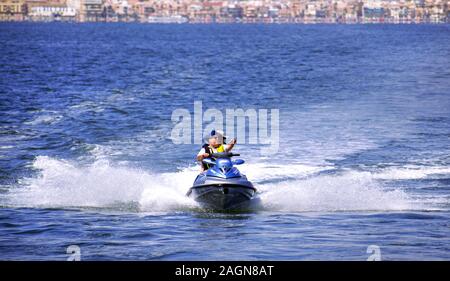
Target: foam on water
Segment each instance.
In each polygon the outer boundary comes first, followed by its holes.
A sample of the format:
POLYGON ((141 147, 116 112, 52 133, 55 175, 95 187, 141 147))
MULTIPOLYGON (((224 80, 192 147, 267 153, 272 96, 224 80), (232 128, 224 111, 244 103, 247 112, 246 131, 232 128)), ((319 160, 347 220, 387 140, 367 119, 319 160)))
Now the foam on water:
POLYGON ((274 184, 265 185, 261 187, 261 199, 265 208, 294 212, 299 211, 324 212, 331 211, 389 211, 406 210, 415 208, 413 203, 405 192, 401 190, 388 190, 379 185, 374 179, 371 173, 346 172, 334 175, 321 175, 314 177, 298 180, 292 180, 274 184))
POLYGON ((39 115, 32 120, 30 121, 25 122, 26 125, 38 125, 42 124, 46 125, 50 125, 59 122, 62 118, 63 120, 63 115, 62 115, 55 111, 43 111, 42 114, 39 115))
POLYGON ((442 177, 442 176, 447 177, 450 175, 450 167, 426 167, 422 166, 408 165, 409 166, 388 168, 374 174, 374 178, 378 179, 393 180, 402 180, 425 179, 434 179, 442 177))
MULTIPOLYGON (((187 209, 198 206, 185 195, 198 171, 198 167, 187 167, 176 172, 164 173, 157 173, 121 165, 113 165, 106 160, 98 160, 88 165, 42 156, 38 156, 33 164, 33 168, 39 171, 37 176, 22 179, 17 187, 10 190, 6 195, 6 205, 32 207, 86 207, 113 208, 117 206, 138 205, 138 211, 148 212, 187 209)), ((395 178, 395 168, 390 168, 381 172, 339 171, 332 173, 319 173, 331 167, 317 167, 302 165, 297 165, 292 169, 281 166, 256 163, 243 165, 241 170, 247 173, 249 179, 254 181, 259 191, 260 205, 264 210, 296 212, 368 211, 392 211, 430 208, 414 199, 401 189, 388 188, 379 182, 380 178, 385 179, 387 174, 391 180, 395 178)), ((405 178, 404 168, 399 168, 397 176, 401 179, 405 178)), ((440 173, 444 172, 449 173, 448 169, 431 169, 440 173)), ((416 179, 420 173, 417 166, 413 175, 416 179)), ((429 176, 429 169, 421 172, 424 177, 429 176)))
POLYGON ((72 162, 59 160, 44 156, 38 156, 32 166, 40 171, 39 176, 24 179, 20 182, 20 186, 10 191, 7 203, 19 206, 54 207, 108 207, 121 206, 125 203, 137 203, 145 210, 166 210, 189 205, 193 203, 185 196, 187 179, 191 180, 196 174, 195 170, 168 174, 153 174, 147 171, 121 166, 114 166, 105 160, 100 160, 90 165, 78 165, 72 162))

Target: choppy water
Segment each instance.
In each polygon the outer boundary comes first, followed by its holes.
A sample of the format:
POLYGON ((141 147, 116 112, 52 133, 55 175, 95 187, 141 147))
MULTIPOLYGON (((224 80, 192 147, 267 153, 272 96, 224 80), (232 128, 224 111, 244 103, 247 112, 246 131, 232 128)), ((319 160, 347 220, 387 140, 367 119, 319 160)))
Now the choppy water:
POLYGON ((450 25, 391 26, 387 25, 323 26, 255 25, 20 24, 0 24, 0 232, 0 259, 42 260, 65 260, 68 245, 79 245, 82 259, 155 259, 176 260, 181 259, 366 260, 368 245, 379 245, 382 259, 450 259, 450 25), (260 146, 239 144, 236 148, 248 162, 240 168, 257 185, 260 202, 256 209, 247 213, 206 213, 184 196, 198 170, 193 160, 199 145, 174 145, 171 140, 171 112, 178 107, 192 110, 195 100, 202 100, 204 108, 276 108, 280 110, 280 151, 271 157, 260 156, 260 146))

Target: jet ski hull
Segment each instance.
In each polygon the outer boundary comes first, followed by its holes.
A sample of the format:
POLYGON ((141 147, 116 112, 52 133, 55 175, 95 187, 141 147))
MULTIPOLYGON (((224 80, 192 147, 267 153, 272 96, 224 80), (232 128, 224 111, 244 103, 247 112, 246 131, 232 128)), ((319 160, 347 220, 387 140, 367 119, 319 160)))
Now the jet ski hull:
POLYGON ((245 175, 240 174, 239 177, 229 178, 224 178, 207 176, 206 172, 199 175, 194 182, 194 186, 192 186, 186 195, 200 203, 203 207, 218 210, 224 210, 245 208, 254 195, 256 190, 252 183, 248 181, 245 175))
POLYGON ((221 210, 242 209, 248 207, 248 206, 256 191, 256 189, 252 186, 242 186, 230 184, 214 184, 212 185, 207 185, 195 186, 190 189, 187 195, 191 198, 200 203, 202 207, 209 209, 217 210, 221 210))
POLYGON ((240 173, 238 169, 234 165, 242 164, 244 160, 231 161, 229 158, 240 155, 226 152, 224 153, 217 153, 212 155, 217 160, 203 160, 206 164, 214 166, 199 174, 195 180, 193 185, 188 191, 187 196, 198 202, 202 207, 217 210, 226 210, 235 209, 239 210, 247 208, 256 191, 252 183, 248 181, 246 176, 240 173))

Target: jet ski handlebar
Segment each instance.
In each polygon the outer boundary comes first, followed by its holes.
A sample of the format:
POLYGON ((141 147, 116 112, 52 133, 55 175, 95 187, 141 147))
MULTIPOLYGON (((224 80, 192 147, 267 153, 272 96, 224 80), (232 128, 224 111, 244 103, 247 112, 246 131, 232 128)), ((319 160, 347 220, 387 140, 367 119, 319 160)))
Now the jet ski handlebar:
POLYGON ((222 152, 218 153, 213 153, 211 156, 214 158, 230 158, 236 156, 240 156, 240 154, 238 154, 230 152, 222 152))

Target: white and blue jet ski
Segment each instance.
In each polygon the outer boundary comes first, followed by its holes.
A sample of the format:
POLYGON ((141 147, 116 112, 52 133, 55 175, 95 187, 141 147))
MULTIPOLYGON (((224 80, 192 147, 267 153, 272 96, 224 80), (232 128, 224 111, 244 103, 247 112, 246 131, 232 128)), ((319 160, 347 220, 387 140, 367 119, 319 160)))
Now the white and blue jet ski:
POLYGON ((193 185, 188 191, 187 196, 200 203, 202 207, 215 210, 245 209, 249 204, 255 194, 256 189, 250 181, 248 181, 246 176, 242 174, 235 166, 245 163, 242 159, 231 160, 232 157, 241 155, 228 152, 213 153, 211 158, 204 159, 203 163, 207 164, 210 168, 198 175, 195 180, 193 185))

